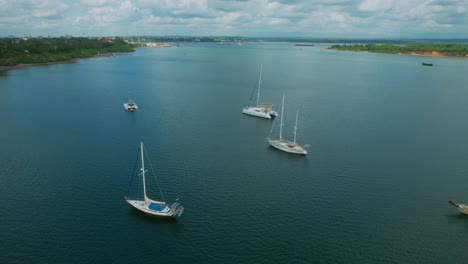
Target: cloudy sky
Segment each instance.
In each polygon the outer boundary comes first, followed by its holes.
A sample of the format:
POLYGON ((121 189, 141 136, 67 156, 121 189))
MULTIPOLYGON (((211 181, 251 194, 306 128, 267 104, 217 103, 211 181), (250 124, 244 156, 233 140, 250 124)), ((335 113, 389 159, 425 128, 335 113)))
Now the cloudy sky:
POLYGON ((48 35, 57 36, 68 34, 76 36, 147 35, 231 35, 251 37, 259 36, 300 37, 389 38, 468 38, 468 0, 125 0, 0 0, 0 36, 48 35))

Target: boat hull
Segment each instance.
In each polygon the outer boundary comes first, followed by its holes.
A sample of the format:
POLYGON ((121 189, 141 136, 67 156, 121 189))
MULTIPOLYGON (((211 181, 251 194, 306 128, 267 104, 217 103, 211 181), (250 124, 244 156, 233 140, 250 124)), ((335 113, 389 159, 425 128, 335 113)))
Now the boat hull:
POLYGON ((458 209, 460 212, 461 213, 468 215, 468 207, 467 205, 459 204, 458 207, 458 209))
POLYGON ((149 206, 152 203, 148 203, 144 201, 127 199, 126 197, 126 199, 127 203, 131 205, 134 208, 148 215, 155 216, 153 217, 168 218, 174 218, 175 216, 172 210, 166 204, 162 203, 154 202, 159 204, 165 209, 162 211, 158 211, 150 209, 149 206))
POLYGON ((307 151, 302 147, 298 145, 293 142, 282 140, 274 140, 267 138, 267 140, 271 146, 283 151, 294 154, 305 155, 307 154, 307 151))
POLYGON ((260 107, 247 107, 242 109, 242 112, 249 115, 270 119, 273 117, 271 116, 277 116, 277 113, 274 111, 266 108, 260 107))
POLYGON ((124 103, 124 107, 126 110, 133 111, 139 108, 138 107, 136 104, 131 105, 127 103, 124 103))

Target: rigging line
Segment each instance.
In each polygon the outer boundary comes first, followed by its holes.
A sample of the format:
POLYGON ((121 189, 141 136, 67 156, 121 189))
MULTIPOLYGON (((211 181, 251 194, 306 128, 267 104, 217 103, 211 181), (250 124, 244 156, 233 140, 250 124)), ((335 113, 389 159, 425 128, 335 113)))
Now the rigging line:
POLYGON ((154 178, 155 178, 156 183, 161 196, 164 203, 165 203, 165 199, 160 187, 159 183, 154 170, 152 164, 149 159, 148 153, 147 152, 145 148, 144 153, 145 153, 149 164, 154 178))
POLYGON ((137 188, 136 197, 140 197, 138 198, 142 197, 142 199, 144 199, 144 195, 142 191, 143 189, 142 185, 142 181, 137 181, 137 188))
MULTIPOLYGON (((271 134, 272 132, 277 118, 274 118, 273 123, 270 130, 268 138, 272 137, 271 136, 271 134)), ((282 102, 280 105, 281 108, 282 104, 282 102)))
POLYGON ((268 137, 269 139, 271 136, 271 134, 273 130, 276 120, 276 118, 275 118, 271 127, 268 137))
POLYGON ((260 76, 259 74, 257 77, 256 83, 255 81, 253 92, 252 90, 251 98, 250 96, 248 107, 249 105, 250 107, 250 104, 251 102, 257 87, 260 76))
POLYGON ((138 161, 139 156, 137 153, 136 158, 134 164, 133 170, 132 171, 132 175, 129 186, 128 185, 127 195, 130 195, 130 191, 133 181, 133 180, 135 176, 135 171, 138 161))

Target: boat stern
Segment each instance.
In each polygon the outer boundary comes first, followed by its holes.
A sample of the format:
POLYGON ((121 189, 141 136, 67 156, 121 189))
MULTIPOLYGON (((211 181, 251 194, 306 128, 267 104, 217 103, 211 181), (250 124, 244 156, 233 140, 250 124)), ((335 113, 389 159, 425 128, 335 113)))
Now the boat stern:
POLYGON ((276 111, 272 110, 271 110, 267 113, 271 116, 277 117, 278 115, 278 113, 276 111))
POLYGON ((171 204, 170 209, 171 207, 171 211, 174 217, 179 218, 182 214, 184 210, 184 207, 179 204, 181 203, 177 202, 173 202, 175 203, 171 204))

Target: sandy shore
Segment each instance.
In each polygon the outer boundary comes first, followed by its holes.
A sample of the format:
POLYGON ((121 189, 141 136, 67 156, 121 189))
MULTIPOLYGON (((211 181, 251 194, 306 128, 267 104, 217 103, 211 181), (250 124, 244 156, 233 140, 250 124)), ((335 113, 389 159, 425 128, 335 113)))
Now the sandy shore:
POLYGON ((445 52, 431 51, 425 51, 406 53, 400 53, 402 52, 396 53, 390 53, 374 52, 368 51, 350 50, 330 49, 333 50, 343 51, 356 52, 368 53, 385 54, 401 55, 406 56, 412 56, 431 57, 440 57, 459 58, 468 58, 468 55, 462 56, 457 56, 449 55, 451 54, 445 52))
POLYGON ((443 52, 432 51, 429 51, 425 52, 412 52, 408 54, 409 53, 398 53, 398 55, 414 56, 427 57, 439 57, 456 58, 468 58, 468 55, 462 56, 457 56, 451 55, 447 53, 443 52))
POLYGON ((397 53, 400 55, 420 56, 427 57, 446 57, 463 58, 468 57, 468 55, 466 56, 453 56, 446 52, 430 51, 414 51, 416 52, 406 53, 397 53))

